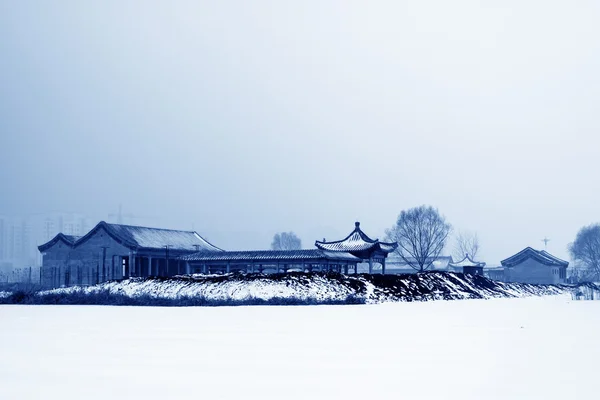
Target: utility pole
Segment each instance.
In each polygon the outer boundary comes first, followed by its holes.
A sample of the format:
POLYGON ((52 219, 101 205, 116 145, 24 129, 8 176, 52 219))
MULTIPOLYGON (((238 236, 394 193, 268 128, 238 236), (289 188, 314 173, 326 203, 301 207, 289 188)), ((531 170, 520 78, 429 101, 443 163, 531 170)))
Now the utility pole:
POLYGON ((103 255, 102 258, 102 281, 106 281, 106 268, 105 264, 106 256, 106 251, 108 247, 106 246, 102 246, 103 255))

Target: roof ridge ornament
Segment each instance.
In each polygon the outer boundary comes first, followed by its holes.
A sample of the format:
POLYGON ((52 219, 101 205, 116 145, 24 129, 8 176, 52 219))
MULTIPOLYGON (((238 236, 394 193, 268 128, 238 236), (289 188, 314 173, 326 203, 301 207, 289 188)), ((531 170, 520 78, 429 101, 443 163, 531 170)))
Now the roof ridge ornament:
POLYGON ((330 242, 325 241, 325 238, 322 242, 318 241, 315 242, 316 247, 323 250, 336 251, 346 251, 354 254, 360 252, 363 257, 368 253, 376 252, 384 254, 387 254, 395 250, 398 246, 396 242, 387 243, 379 241, 379 239, 372 239, 360 229, 360 221, 355 221, 355 229, 347 236, 344 239, 330 242))

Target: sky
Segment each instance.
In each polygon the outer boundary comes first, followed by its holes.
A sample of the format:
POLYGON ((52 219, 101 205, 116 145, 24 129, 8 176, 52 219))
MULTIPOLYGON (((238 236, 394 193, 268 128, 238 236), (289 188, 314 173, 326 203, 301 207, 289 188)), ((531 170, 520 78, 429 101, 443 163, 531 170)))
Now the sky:
POLYGON ((341 240, 359 220, 367 235, 381 238, 402 210, 424 204, 436 206, 456 231, 477 232, 483 260, 492 265, 526 247, 543 248, 542 238, 549 237, 548 251, 568 260, 567 247, 582 226, 600 221, 599 137, 600 71, 600 4, 595 1, 310 1, 108 1, 104 2, 0 0, 0 214, 13 215, 57 211, 82 213, 99 222, 123 205, 123 212, 138 216, 131 223, 177 229, 194 229, 218 246, 229 250, 268 248, 274 232, 295 231, 308 249, 316 239, 341 240))

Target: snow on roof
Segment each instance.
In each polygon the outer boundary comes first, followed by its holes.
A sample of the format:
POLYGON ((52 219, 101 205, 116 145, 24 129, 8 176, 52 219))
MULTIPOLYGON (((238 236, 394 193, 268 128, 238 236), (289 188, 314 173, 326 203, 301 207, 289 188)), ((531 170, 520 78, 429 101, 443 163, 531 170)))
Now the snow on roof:
MULTIPOLYGON (((447 270, 448 266, 453 260, 451 256, 439 256, 435 258, 431 257, 426 258, 426 265, 431 264, 430 270, 447 270)), ((386 263, 388 269, 412 269, 412 267, 401 257, 393 255, 387 258, 386 263)), ((409 263, 416 264, 416 259, 412 257, 408 257, 409 263)))
POLYGON ((223 251, 204 239, 194 231, 185 231, 134 226, 115 224, 106 224, 107 228, 126 242, 131 243, 136 247, 150 249, 161 249, 168 245, 171 250, 192 250, 223 251))
POLYGON ((391 243, 381 242, 377 239, 374 240, 368 237, 360 228, 360 222, 355 222, 355 229, 345 238, 341 240, 331 242, 321 241, 316 241, 315 245, 320 249, 331 251, 337 251, 354 252, 368 250, 375 247, 379 247, 383 251, 389 253, 396 249, 398 243, 391 243))
POLYGON ((360 261, 359 258, 345 252, 333 252, 316 249, 303 249, 301 250, 264 250, 242 251, 223 251, 219 252, 209 251, 203 251, 180 257, 181 260, 190 261, 262 261, 296 261, 312 259, 315 260, 330 260, 356 262, 360 261))
POLYGON ((166 245, 170 250, 201 251, 221 251, 223 250, 211 244, 194 231, 185 231, 145 227, 106 223, 102 221, 83 237, 65 235, 60 233, 50 241, 38 247, 41 252, 55 244, 60 239, 74 248, 87 241, 99 228, 104 228, 111 237, 121 243, 125 246, 134 249, 165 249, 166 245))
POLYGON ((509 267, 519 264, 529 258, 532 258, 541 263, 545 265, 552 266, 560 266, 567 267, 569 263, 552 255, 544 250, 539 251, 534 249, 530 247, 528 247, 514 255, 506 259, 501 261, 502 266, 509 267))

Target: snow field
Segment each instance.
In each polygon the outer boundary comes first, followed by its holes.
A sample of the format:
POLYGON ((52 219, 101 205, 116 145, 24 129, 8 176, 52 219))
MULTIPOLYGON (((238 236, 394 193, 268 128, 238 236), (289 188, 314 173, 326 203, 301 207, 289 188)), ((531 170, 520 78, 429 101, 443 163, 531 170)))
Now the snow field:
POLYGON ((84 306, 0 306, 0 399, 367 399, 536 399, 595 398, 597 391, 595 366, 600 355, 600 302, 571 301, 569 295, 530 298, 396 303, 354 306, 173 308, 84 306))

